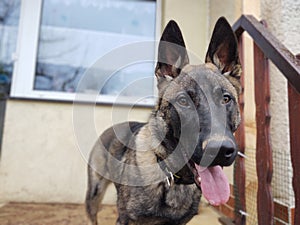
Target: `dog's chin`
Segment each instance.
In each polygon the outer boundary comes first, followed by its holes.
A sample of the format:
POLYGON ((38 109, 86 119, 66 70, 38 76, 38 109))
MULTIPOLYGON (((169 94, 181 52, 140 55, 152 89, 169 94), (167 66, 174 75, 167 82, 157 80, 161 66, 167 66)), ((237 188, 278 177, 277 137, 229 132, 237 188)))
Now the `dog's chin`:
POLYGON ((194 175, 194 179, 196 184, 201 190, 203 195, 208 201, 211 205, 217 206, 225 203, 229 200, 230 194, 230 189, 228 180, 226 176, 223 171, 222 167, 218 165, 216 166, 207 167, 203 167, 196 163, 192 160, 190 160, 189 163, 191 167, 192 171, 194 175))

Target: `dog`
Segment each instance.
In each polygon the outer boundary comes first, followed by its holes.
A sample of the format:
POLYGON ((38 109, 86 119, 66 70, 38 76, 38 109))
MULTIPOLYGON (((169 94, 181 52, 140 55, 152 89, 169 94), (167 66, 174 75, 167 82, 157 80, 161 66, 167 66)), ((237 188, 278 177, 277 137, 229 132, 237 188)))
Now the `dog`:
POLYGON ((155 69, 158 91, 158 101, 147 123, 133 122, 127 122, 115 125, 107 130, 100 136, 90 154, 88 170, 88 187, 85 200, 87 214, 91 224, 96 225, 99 205, 108 184, 113 181, 117 190, 117 202, 118 214, 117 225, 186 225, 198 211, 199 202, 202 195, 213 205, 220 205, 228 201, 230 193, 228 181, 221 167, 232 165, 238 152, 234 134, 240 122, 238 99, 241 89, 240 80, 241 70, 236 37, 225 17, 220 17, 216 24, 208 48, 204 64, 196 65, 189 65, 189 58, 181 30, 175 21, 170 21, 165 28, 161 37, 158 47, 158 61, 155 69))

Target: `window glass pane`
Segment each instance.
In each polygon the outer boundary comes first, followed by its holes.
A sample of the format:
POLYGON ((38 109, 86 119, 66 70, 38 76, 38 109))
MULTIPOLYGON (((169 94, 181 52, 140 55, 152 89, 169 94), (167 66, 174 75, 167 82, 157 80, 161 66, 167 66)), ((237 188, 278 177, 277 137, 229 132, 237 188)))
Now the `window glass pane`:
MULTIPOLYGON (((89 0, 44 0, 43 5, 38 51, 34 89, 39 90, 66 92, 75 92, 78 83, 86 70, 104 55, 116 48, 126 44, 141 41, 151 41, 155 39, 155 27, 156 5, 156 1, 136 0, 103 0, 99 1, 89 0)), ((96 83, 105 80, 104 88, 98 93, 109 95, 113 95, 144 96, 147 94, 152 94, 153 88, 153 83, 148 79, 134 91, 122 91, 128 84, 137 79, 147 76, 153 76, 154 72, 154 67, 153 62, 142 63, 134 64, 117 71, 109 71, 109 68, 95 70, 94 80, 90 83, 96 83), (111 75, 105 79, 100 76, 106 76, 111 75)), ((86 90, 87 93, 92 90, 86 90)))
POLYGON ((11 78, 13 70, 13 64, 12 55, 16 50, 17 36, 19 19, 20 11, 20 0, 0 0, 0 95, 2 96, 8 94, 10 86, 11 78))

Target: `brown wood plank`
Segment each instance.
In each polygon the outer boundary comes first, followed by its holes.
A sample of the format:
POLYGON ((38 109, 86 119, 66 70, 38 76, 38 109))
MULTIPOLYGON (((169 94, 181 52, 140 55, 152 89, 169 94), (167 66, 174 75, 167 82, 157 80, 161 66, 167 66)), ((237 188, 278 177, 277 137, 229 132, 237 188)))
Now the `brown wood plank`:
POLYGON ((253 16, 249 15, 242 15, 237 22, 232 26, 235 31, 237 36, 240 36, 245 30, 252 37, 254 41, 262 50, 265 54, 276 66, 291 83, 294 88, 300 92, 300 71, 299 62, 293 54, 273 35, 257 20, 253 16))
POLYGON ((280 204, 276 202, 274 202, 274 217, 277 219, 279 219, 287 223, 289 222, 289 213, 290 209, 287 206, 280 204))
MULTIPOLYGON (((237 156, 234 167, 234 185, 235 207, 235 220, 234 220, 236 225, 245 225, 246 221, 245 215, 241 214, 240 211, 246 212, 245 191, 245 162, 243 157, 237 156)), ((241 123, 235 135, 237 143, 239 147, 239 151, 244 154, 245 152, 245 135, 244 112, 244 73, 242 73, 241 78, 242 92, 239 98, 240 109, 241 119, 241 123)), ((239 39, 239 54, 242 66, 244 61, 243 52, 243 38, 242 35, 239 39)))
POLYGON ((300 94, 289 84, 288 90, 289 96, 289 110, 290 132, 290 138, 291 156, 293 171, 293 185, 295 196, 295 207, 294 220, 294 224, 300 224, 300 162, 300 107, 300 94))
POLYGON ((273 225, 273 221, 274 209, 271 186, 272 174, 273 170, 272 165, 272 153, 270 143, 270 116, 269 112, 270 92, 269 74, 268 65, 268 61, 264 54, 254 42, 254 59, 255 91, 256 113, 257 136, 256 151, 256 161, 258 181, 257 206, 258 222, 259 225, 273 225))
POLYGON ((291 225, 295 225, 295 210, 293 207, 291 210, 291 225))
POLYGON ((223 205, 221 205, 221 210, 220 210, 222 214, 228 217, 229 219, 234 220, 235 215, 234 212, 234 208, 231 207, 225 204, 223 205))

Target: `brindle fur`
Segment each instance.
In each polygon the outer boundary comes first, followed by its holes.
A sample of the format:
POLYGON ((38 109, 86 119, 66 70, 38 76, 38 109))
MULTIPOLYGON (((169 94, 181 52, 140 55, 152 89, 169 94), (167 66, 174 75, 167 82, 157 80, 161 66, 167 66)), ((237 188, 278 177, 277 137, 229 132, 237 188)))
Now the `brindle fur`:
MULTIPOLYGON (((239 78, 241 71, 238 56, 236 39, 230 26, 225 18, 220 18, 216 24, 208 50, 205 64, 193 66, 189 64, 189 60, 181 32, 178 26, 174 21, 170 21, 163 33, 158 53, 158 61, 156 69, 156 75, 158 83, 159 97, 157 104, 147 123, 133 122, 118 124, 105 131, 99 138, 90 155, 88 171, 88 188, 86 196, 86 207, 88 218, 93 225, 97 225, 97 213, 99 209, 99 205, 107 185, 110 181, 104 178, 109 174, 121 181, 123 174, 122 168, 117 168, 110 161, 114 158, 125 163, 138 166, 156 164, 159 159, 166 159, 178 146, 183 153, 185 148, 189 148, 189 140, 179 143, 178 138, 181 134, 181 125, 192 129, 197 120, 200 126, 199 132, 195 135, 199 138, 191 159, 199 165, 201 158, 210 153, 209 143, 222 143, 227 140, 234 144, 233 149, 236 150, 233 134, 240 122, 238 103, 238 95, 240 91, 239 78), (189 97, 197 116, 192 113, 190 108, 179 105, 176 99, 180 93, 188 93, 189 97), (222 112, 221 106, 226 108, 223 121, 214 121, 216 128, 213 134, 211 124, 213 120, 211 111, 211 104, 214 110, 222 112), (173 43, 182 47, 163 45, 164 41, 173 43), (224 99, 225 91, 231 98, 228 104, 224 99), (106 171, 102 176, 96 171, 106 171), (180 119, 185 120, 185 125, 181 124, 180 119), (102 153, 106 151, 110 152, 109 156, 102 153), (121 131, 117 136, 115 130, 121 131)), ((183 181, 170 186, 163 180, 158 182, 144 186, 128 186, 115 181, 118 197, 117 204, 119 216, 116 225, 123 225, 133 224, 138 225, 184 225, 197 213, 201 195, 201 191, 196 184, 187 184, 183 181)), ((236 155, 226 159, 222 156, 216 155, 216 160, 207 166, 216 165, 229 166, 233 161, 236 155)), ((193 174, 187 163, 175 174, 189 181, 193 174)), ((135 173, 133 179, 149 180, 153 178, 151 173, 139 178, 135 173)), ((168 161, 167 167, 172 168, 177 163, 174 157, 168 161)), ((195 134, 188 132, 187 136, 195 134)))

